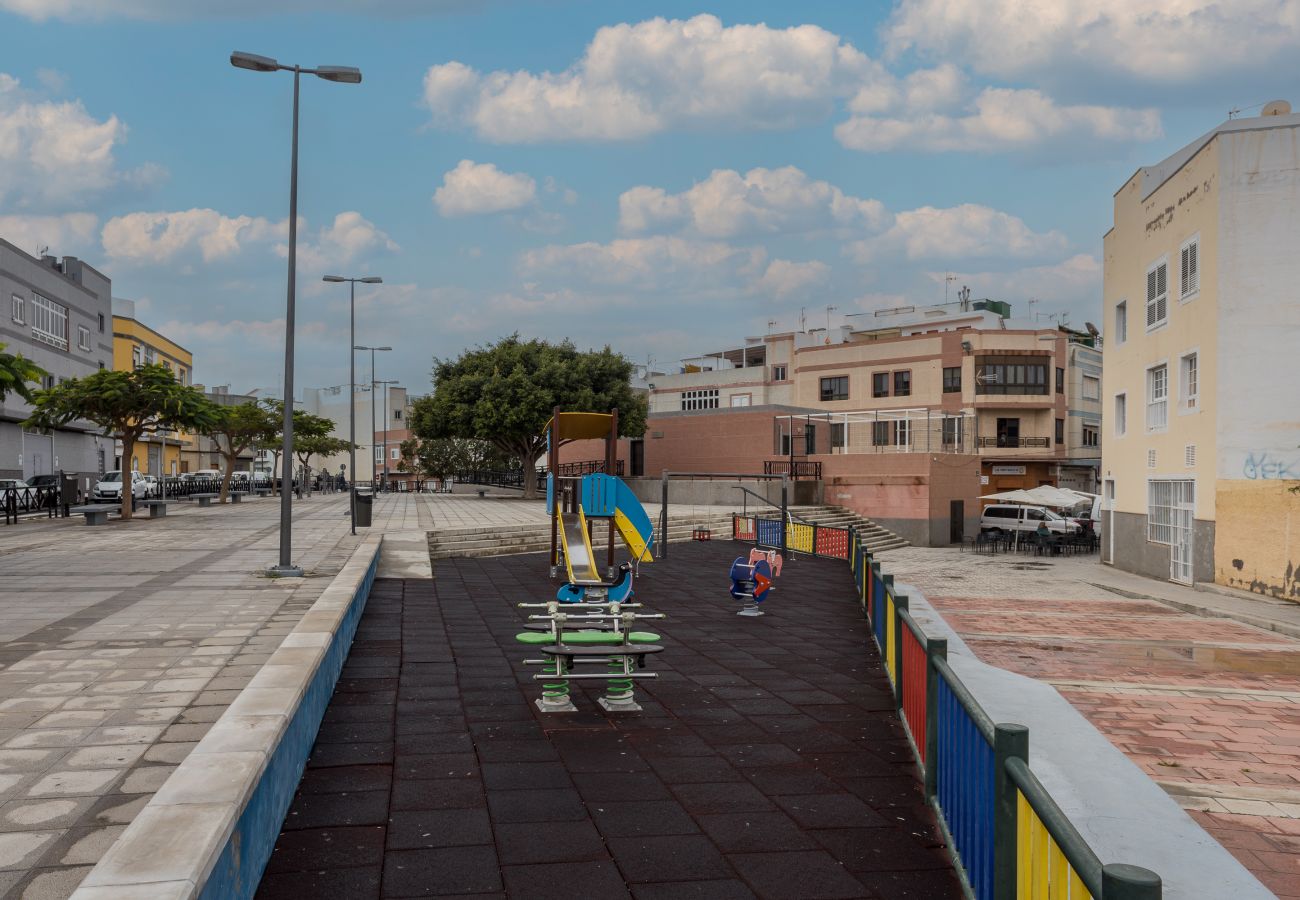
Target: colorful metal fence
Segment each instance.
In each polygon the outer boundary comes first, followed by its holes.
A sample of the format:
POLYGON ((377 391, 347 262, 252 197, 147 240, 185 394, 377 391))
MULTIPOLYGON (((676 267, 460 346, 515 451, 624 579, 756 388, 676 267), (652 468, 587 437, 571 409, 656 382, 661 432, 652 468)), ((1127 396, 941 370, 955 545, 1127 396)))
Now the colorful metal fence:
MULTIPOLYGON (((850 557, 851 529, 793 521, 788 521, 785 528, 785 548, 787 551, 849 561, 850 557)), ((733 539, 752 542, 759 546, 782 549, 781 519, 739 515, 733 515, 733 539)))
POLYGON ((849 534, 849 560, 862 606, 879 649, 923 775, 927 797, 935 807, 970 897, 984 900, 1160 900, 1161 879, 1149 870, 1127 865, 1103 865, 1028 766, 1028 730, 1019 725, 994 724, 947 661, 947 640, 927 636, 908 610, 908 596, 895 591, 892 577, 883 573, 855 531, 849 534))

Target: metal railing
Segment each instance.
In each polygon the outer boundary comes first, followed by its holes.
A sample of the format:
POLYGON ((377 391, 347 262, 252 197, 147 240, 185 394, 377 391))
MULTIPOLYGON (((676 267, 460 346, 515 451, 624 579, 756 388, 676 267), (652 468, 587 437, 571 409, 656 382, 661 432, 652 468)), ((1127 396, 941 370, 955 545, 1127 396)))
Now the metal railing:
MULTIPOLYGON (((559 464, 556 470, 557 477, 573 477, 606 472, 606 465, 604 460, 589 460, 583 461, 564 463, 559 464)), ((615 470, 614 474, 621 477, 624 473, 624 460, 616 460, 615 470)), ((539 475, 544 477, 546 468, 539 468, 539 475)))
POLYGON ((897 708, 922 773, 926 799, 933 805, 958 866, 966 893, 978 900, 1081 900, 1159 900, 1162 890, 1160 877, 1145 868, 1122 864, 1104 865, 1028 766, 1028 729, 1018 724, 995 724, 947 661, 947 639, 929 637, 908 611, 908 596, 895 592, 892 575, 884 574, 856 530, 852 529, 849 560, 862 609, 883 659, 897 708))
MULTIPOLYGON (((739 515, 733 513, 732 539, 738 541, 753 542, 756 546, 834 559, 848 560, 851 537, 850 529, 833 526, 823 526, 788 513, 782 530, 782 518, 739 515)), ((738 488, 749 493, 755 493, 743 488, 738 488)))
POLYGON ((46 512, 48 517, 54 517, 60 505, 59 490, 58 486, 43 486, 41 487, 10 487, 0 488, 0 506, 3 510, 5 524, 15 524, 21 515, 46 512))
POLYGON ((1014 438, 1002 436, 979 436, 978 441, 979 448, 1050 448, 1051 444, 1050 439, 1045 437, 1018 437, 1014 438))
POLYGON ((810 479, 819 481, 822 477, 822 463, 818 461, 785 459, 785 460, 764 461, 764 473, 768 475, 786 475, 793 480, 810 479))

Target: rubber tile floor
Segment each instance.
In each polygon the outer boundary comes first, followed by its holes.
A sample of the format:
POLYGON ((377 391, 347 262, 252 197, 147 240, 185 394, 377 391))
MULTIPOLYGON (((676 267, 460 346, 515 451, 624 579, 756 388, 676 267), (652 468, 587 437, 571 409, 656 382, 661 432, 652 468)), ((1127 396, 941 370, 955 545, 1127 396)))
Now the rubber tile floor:
POLYGON ((574 682, 577 713, 543 715, 533 706, 540 689, 523 657, 539 655, 514 642, 526 615, 514 604, 553 597, 544 555, 439 561, 432 581, 378 580, 260 888, 259 898, 508 897, 520 900, 789 898, 959 898, 957 879, 923 792, 844 563, 801 559, 788 563, 760 618, 740 618, 727 592, 727 568, 742 546, 720 542, 674 545, 670 558, 643 567, 636 598, 670 618, 644 624, 662 636, 666 651, 651 658, 658 679, 636 682, 641 713, 606 714, 596 703, 604 682, 574 682))

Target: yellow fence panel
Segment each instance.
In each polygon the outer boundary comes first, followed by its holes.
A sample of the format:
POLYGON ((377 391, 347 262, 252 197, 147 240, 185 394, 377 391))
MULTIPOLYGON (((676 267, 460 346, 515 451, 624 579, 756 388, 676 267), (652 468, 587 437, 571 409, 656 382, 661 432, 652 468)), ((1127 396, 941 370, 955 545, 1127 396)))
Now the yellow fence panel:
POLYGON ((813 553, 814 526, 797 523, 787 523, 787 541, 789 549, 800 552, 813 553))
POLYGON ((892 682, 897 685, 898 677, 898 662, 895 657, 895 607, 892 595, 887 594, 887 599, 885 608, 886 624, 886 642, 885 655, 887 672, 892 682))
POLYGON ((1017 791, 1017 900, 1092 900, 1090 894, 1022 792, 1017 791))

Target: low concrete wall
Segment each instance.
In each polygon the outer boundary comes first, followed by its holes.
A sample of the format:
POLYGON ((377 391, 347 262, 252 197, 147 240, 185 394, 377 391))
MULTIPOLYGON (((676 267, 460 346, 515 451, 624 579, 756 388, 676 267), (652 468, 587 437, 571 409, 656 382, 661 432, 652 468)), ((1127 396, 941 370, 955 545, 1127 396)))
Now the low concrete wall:
MULTIPOLYGON (((1170 576, 1170 546, 1147 541, 1147 517, 1143 515, 1114 511, 1114 559, 1109 561, 1118 568, 1157 579, 1168 580, 1170 576)), ((1193 580, 1199 583, 1215 581, 1214 553, 1215 549, 1215 522, 1193 520, 1193 580)), ((1103 536, 1106 552, 1109 552, 1111 537, 1103 536)))
POLYGON ((382 535, 367 535, 332 582, 272 656, 90 872, 72 897, 76 900, 120 900, 142 898, 234 900, 253 897, 303 772, 305 763, 367 601, 379 561, 382 535))
MULTIPOLYGON (((682 480, 670 480, 669 503, 679 504, 723 507, 727 510, 741 511, 746 497, 737 487, 743 487, 765 497, 771 504, 779 506, 781 497, 781 485, 779 481, 765 480, 682 480)), ((793 481, 788 483, 788 505, 821 505, 823 490, 821 481, 793 481)), ((659 478, 624 478, 638 499, 643 502, 658 503, 662 501, 663 480, 659 478)), ((751 510, 762 505, 751 495, 747 500, 751 510)))
POLYGON ((1029 766, 1103 863, 1126 863, 1151 869, 1162 878, 1164 900, 1199 900, 1212 897, 1239 900, 1266 900, 1275 896, 1190 817, 1164 790, 1116 748, 1050 684, 982 663, 915 587, 897 582, 895 593, 908 596, 910 613, 928 637, 947 638, 949 664, 995 723, 1017 723, 1029 727, 1029 766))

